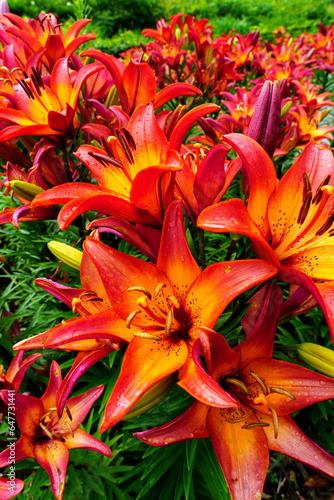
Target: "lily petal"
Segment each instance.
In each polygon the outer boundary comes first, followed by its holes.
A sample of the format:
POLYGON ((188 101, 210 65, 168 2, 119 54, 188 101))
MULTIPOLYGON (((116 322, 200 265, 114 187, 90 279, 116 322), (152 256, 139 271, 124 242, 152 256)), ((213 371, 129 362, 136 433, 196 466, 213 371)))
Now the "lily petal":
POLYGON ((190 252, 185 233, 183 221, 183 205, 181 200, 175 200, 169 207, 165 215, 164 223, 157 264, 157 268, 164 272, 172 284, 176 295, 178 299, 182 298, 196 278, 200 275, 201 271, 198 265, 190 252))
MULTIPOLYGON (((27 437, 34 436, 36 431, 37 426, 39 425, 40 419, 44 413, 42 402, 38 398, 30 396, 15 393, 15 417, 22 434, 27 437)), ((11 403, 9 391, 5 390, 1 390, 0 395, 1 399, 7 404, 7 406, 11 407, 11 403)))
POLYGON ((164 446, 172 443, 179 442, 191 439, 207 438, 209 435, 206 424, 207 414, 210 407, 199 402, 200 401, 195 401, 184 413, 173 420, 163 425, 147 431, 139 432, 134 434, 135 437, 152 446, 164 446))
POLYGON ((112 457, 112 453, 109 447, 104 443, 96 438, 92 436, 82 429, 78 428, 73 432, 74 436, 70 434, 66 435, 66 445, 68 449, 79 449, 77 448, 89 449, 95 451, 111 458, 112 457))
POLYGON ((279 416, 286 415, 305 407, 318 402, 327 400, 331 397, 334 397, 334 379, 324 376, 300 366, 280 360, 259 358, 250 362, 240 374, 241 379, 247 386, 251 392, 258 389, 258 384, 251 375, 252 372, 265 381, 269 393, 266 397, 266 405, 259 404, 253 405, 260 413, 270 414, 268 408, 273 407, 279 416), (289 396, 275 392, 271 392, 271 387, 285 390, 292 395, 295 399, 293 399, 289 396))
POLYGON ((188 349, 186 343, 183 341, 173 344, 166 340, 157 341, 146 339, 134 338, 129 345, 125 354, 120 374, 112 393, 107 403, 100 428, 100 432, 104 432, 122 419, 123 417, 134 405, 147 390, 165 377, 178 370, 186 362, 188 355, 188 349))
MULTIPOLYGON (((262 429, 258 427, 251 429, 244 429, 245 422, 231 424, 226 421, 226 417, 233 419, 229 412, 237 412, 237 410, 229 410, 210 408, 207 420, 209 433, 218 459, 222 469, 233 500, 241 500, 261 498, 264 483, 269 463, 269 452, 266 437, 262 429)), ((246 420, 250 422, 255 417, 250 417, 246 420)))
POLYGON ((221 313, 232 300, 241 293, 256 285, 269 279, 277 273, 276 267, 269 263, 259 260, 251 260, 241 261, 221 262, 216 264, 212 264, 203 271, 194 282, 187 293, 186 304, 194 318, 194 327, 204 325, 209 328, 213 328, 221 313), (200 324, 196 324, 196 317, 198 317, 200 324))
POLYGON ((35 446, 35 457, 38 462, 46 471, 50 477, 51 485, 51 489, 53 494, 57 500, 61 500, 63 496, 65 486, 66 472, 69 455, 68 449, 64 443, 56 439, 49 439, 44 441, 39 441, 35 446))
POLYGON ((60 368, 58 364, 54 361, 52 361, 50 372, 49 382, 46 390, 43 395, 40 399, 43 405, 45 412, 49 410, 49 408, 54 408, 56 405, 56 394, 60 386, 62 381, 62 377, 60 368))
MULTIPOLYGON (((19 440, 15 444, 15 462, 23 459, 28 458, 34 457, 34 441, 29 437, 22 435, 19 440)), ((0 467, 4 467, 10 464, 12 460, 13 453, 11 453, 11 448, 7 447, 4 451, 0 453, 0 467)))
POLYGON ((279 431, 277 439, 275 439, 274 432, 271 422, 271 418, 263 415, 263 421, 269 423, 269 426, 263 428, 267 438, 270 449, 291 457, 320 472, 332 478, 334 477, 334 458, 327 452, 321 448, 307 437, 297 426, 289 416, 283 416, 278 418, 279 431))

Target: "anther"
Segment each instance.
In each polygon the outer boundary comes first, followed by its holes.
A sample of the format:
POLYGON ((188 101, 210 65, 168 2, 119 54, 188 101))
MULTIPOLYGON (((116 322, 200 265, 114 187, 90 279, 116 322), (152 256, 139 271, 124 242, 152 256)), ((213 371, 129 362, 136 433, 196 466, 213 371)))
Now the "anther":
POLYGON ((80 298, 74 298, 72 301, 72 312, 74 316, 76 313, 76 309, 77 305, 81 303, 81 302, 80 298))
POLYGON ((278 429, 279 431, 278 422, 278 417, 276 411, 272 408, 268 408, 271 412, 272 413, 272 417, 274 432, 275 439, 277 439, 278 435, 278 429))
POLYGON ((292 394, 284 389, 277 387, 270 387, 270 393, 276 393, 287 396, 288 397, 293 400, 296 400, 296 397, 292 394))
POLYGON ((255 422, 246 425, 241 428, 244 429, 252 429, 256 427, 268 427, 269 425, 268 423, 260 422, 255 422))
POLYGON ((136 337, 138 337, 147 339, 160 341, 162 337, 154 335, 144 332, 135 332, 133 335, 136 337))
POLYGON ((242 390, 245 394, 249 396, 250 394, 245 384, 239 380, 231 378, 227 378, 229 379, 225 379, 225 382, 236 386, 242 390))
POLYGON ((123 134, 124 134, 127 141, 131 149, 136 150, 136 144, 133 137, 130 132, 126 129, 123 129, 123 134))
POLYGON ((298 216, 297 223, 301 225, 305 220, 307 216, 310 206, 312 199, 312 192, 308 192, 304 199, 303 203, 298 216))
POLYGON ((326 221, 325 222, 318 230, 315 234, 315 236, 320 236, 326 232, 332 225, 334 221, 334 209, 332 209, 326 221))
POLYGON ((126 320, 126 328, 130 329, 132 320, 134 319, 136 315, 142 312, 141 308, 140 310, 135 310, 129 314, 129 315, 126 320))
POLYGON ((73 418, 70 410, 68 406, 66 404, 65 409, 67 414, 71 421, 73 420, 73 418))
POLYGON ((125 155, 127 158, 130 164, 134 164, 134 158, 128 142, 126 138, 121 132, 121 131, 117 129, 116 132, 117 137, 121 145, 125 155))
POLYGON ((311 190, 311 184, 307 173, 304 170, 303 175, 303 200, 304 200, 306 196, 311 190))
POLYGON ((40 422, 39 425, 45 433, 50 439, 54 439, 54 437, 48 429, 40 422))
POLYGON ((239 423, 247 419, 253 412, 251 411, 249 411, 241 417, 234 419, 229 419, 227 418, 225 419, 227 422, 232 424, 239 423))
POLYGON ((81 298, 82 297, 88 295, 93 295, 97 296, 97 293, 93 291, 88 291, 88 290, 86 291, 81 293, 79 297, 81 298))
POLYGON ((257 375, 253 372, 250 372, 250 374, 258 383, 261 387, 265 395, 268 395, 268 389, 264 381, 257 375))
POLYGON ((180 305, 177 299, 176 298, 176 297, 169 295, 168 298, 168 300, 172 303, 175 308, 179 309, 180 307, 180 305))
POLYGON ((137 291, 142 292, 147 295, 147 296, 150 300, 152 299, 152 295, 150 291, 143 287, 138 287, 134 286, 127 289, 128 293, 130 291, 137 291))
POLYGON ((67 420, 66 422, 66 426, 67 425, 70 431, 73 438, 74 438, 74 433, 70 424, 67 420))
POLYGON ((166 287, 166 284, 164 283, 160 283, 157 287, 155 291, 153 296, 154 298, 157 297, 161 290, 165 287, 166 287))
POLYGON ((95 302, 93 301, 99 302, 103 302, 103 299, 99 297, 95 297, 93 298, 87 299, 87 302, 91 301, 95 302))
POLYGON ((99 153, 93 152, 88 152, 89 156, 90 156, 97 160, 111 164, 119 168, 123 168, 123 165, 115 159, 111 157, 99 153))
POLYGON ((165 331, 165 335, 168 337, 170 334, 172 325, 173 317, 173 311, 171 310, 169 310, 167 317, 165 331))
POLYGON ((313 198, 312 203, 312 204, 316 204, 320 203, 322 196, 322 187, 323 187, 329 183, 331 176, 329 173, 323 181, 319 186, 313 198))

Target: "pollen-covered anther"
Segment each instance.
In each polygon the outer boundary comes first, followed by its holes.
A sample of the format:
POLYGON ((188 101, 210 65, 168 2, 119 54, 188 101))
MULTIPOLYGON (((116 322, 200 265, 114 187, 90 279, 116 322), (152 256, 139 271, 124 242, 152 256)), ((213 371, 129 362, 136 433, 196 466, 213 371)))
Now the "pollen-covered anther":
POLYGON ((150 300, 152 299, 152 295, 150 291, 147 289, 143 287, 137 286, 139 287, 135 286, 127 289, 128 292, 133 291, 137 291, 142 292, 147 295, 147 296, 150 300))
POLYGON ((72 428, 69 422, 67 421, 66 420, 66 425, 67 425, 73 438, 74 438, 74 433, 72 428))
POLYGON ((312 192, 308 192, 304 199, 298 216, 297 223, 301 225, 305 220, 309 211, 312 199, 312 192))
POLYGON ((329 181, 330 181, 331 175, 328 175, 319 186, 313 198, 312 203, 317 205, 321 201, 322 197, 322 188, 327 185, 328 185, 329 181))
POLYGON ((179 309, 180 307, 180 305, 178 301, 175 296, 168 295, 170 296, 167 297, 168 301, 170 301, 175 308, 179 309))
POLYGON ((173 318, 173 311, 171 310, 168 311, 165 329, 165 335, 168 337, 170 334, 172 326, 173 318))
POLYGON ((277 387, 270 387, 270 393, 276 393, 287 396, 288 397, 293 400, 296 400, 296 397, 292 394, 284 389, 277 387))
POLYGON ((72 301, 72 311, 73 315, 75 315, 77 311, 77 309, 76 309, 79 303, 80 305, 81 303, 81 299, 79 298, 74 298, 72 301))
POLYGON ((235 419, 231 419, 225 418, 226 422, 233 424, 239 423, 247 419, 253 412, 251 410, 240 417, 235 419))
POLYGON ((253 372, 250 372, 250 374, 258 383, 262 389, 265 395, 268 395, 269 392, 267 387, 264 381, 257 375, 253 372))
POLYGON ((39 425, 47 436, 51 439, 54 439, 54 436, 53 435, 41 421, 39 424, 39 425))
POLYGON ((79 297, 80 298, 88 295, 92 295, 97 296, 97 293, 96 292, 87 290, 87 291, 81 293, 79 297))
POLYGON ((90 156, 99 161, 114 165, 115 167, 119 168, 123 168, 123 165, 114 158, 106 155, 94 152, 88 152, 89 156, 90 156))
POLYGON ((237 379, 231 378, 227 378, 229 379, 225 379, 225 382, 236 386, 240 389, 247 395, 249 396, 250 394, 245 384, 244 383, 237 379))
POLYGON ((161 337, 156 335, 150 334, 149 333, 140 331, 141 332, 137 332, 133 333, 134 336, 146 339, 154 340, 159 341, 161 340, 161 337))
POLYGON ((143 311, 140 309, 137 310, 135 310, 130 313, 126 320, 126 328, 130 329, 132 320, 140 313, 143 311))
POLYGON ((269 425, 268 423, 260 422, 256 422, 252 423, 242 426, 242 429, 252 429, 256 427, 268 427, 269 425))
POLYGON ((330 229, 334 221, 334 209, 332 209, 327 219, 323 225, 319 228, 315 234, 316 236, 320 236, 326 232, 330 229))
POLYGON ((303 172, 303 200, 304 200, 306 196, 311 190, 311 183, 307 173, 305 172, 303 172))
POLYGON ((132 151, 126 136, 120 130, 116 130, 116 135, 125 155, 130 164, 133 165, 134 163, 134 159, 132 151))
POLYGON ((153 297, 156 298, 159 294, 161 290, 165 287, 166 287, 166 284, 164 283, 160 283, 157 287, 154 293, 153 297))
POLYGON ((272 415, 273 426, 275 439, 277 439, 278 435, 279 427, 278 421, 278 417, 276 411, 272 408, 268 408, 272 415))
POLYGON ((65 410, 70 420, 72 421, 73 419, 71 412, 68 406, 66 404, 65 409, 65 410))

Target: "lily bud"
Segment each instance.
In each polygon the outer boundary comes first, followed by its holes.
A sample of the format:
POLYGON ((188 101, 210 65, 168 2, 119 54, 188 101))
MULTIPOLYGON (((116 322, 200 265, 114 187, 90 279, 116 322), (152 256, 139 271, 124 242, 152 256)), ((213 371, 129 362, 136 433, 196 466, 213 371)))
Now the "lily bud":
POLYGON ((258 98, 254 112, 249 125, 247 135, 259 143, 263 147, 270 157, 272 157, 276 148, 277 141, 279 130, 280 122, 281 102, 279 86, 279 82, 266 81, 263 86, 258 98))
POLYGON ((32 201, 35 197, 38 194, 44 191, 42 188, 36 185, 27 182, 16 180, 15 180, 8 183, 15 194, 23 198, 28 201, 32 201))
POLYGON ((305 342, 307 343, 302 343, 297 347, 297 351, 300 357, 311 366, 321 373, 330 377, 334 377, 334 350, 312 343, 305 342))
POLYGON ((149 389, 131 409, 122 420, 128 420, 133 418, 147 411, 153 407, 161 401, 167 394, 172 388, 175 384, 177 380, 177 373, 173 373, 166 377, 149 389))
POLYGON ((77 270, 80 270, 81 263, 83 254, 83 252, 77 249, 76 249, 69 245, 56 241, 52 241, 47 244, 50 251, 60 260, 64 263, 77 270))

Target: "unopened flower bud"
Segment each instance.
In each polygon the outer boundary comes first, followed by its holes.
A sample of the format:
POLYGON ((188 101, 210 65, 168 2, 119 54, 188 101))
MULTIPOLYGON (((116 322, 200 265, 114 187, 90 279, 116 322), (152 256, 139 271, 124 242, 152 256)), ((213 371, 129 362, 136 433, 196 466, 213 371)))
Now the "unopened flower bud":
POLYGON ((259 95, 254 112, 249 125, 247 135, 259 143, 263 147, 270 157, 272 157, 276 148, 277 141, 280 123, 281 102, 279 86, 279 82, 266 81, 263 86, 259 95))
POLYGON ((22 198, 23 198, 28 201, 32 201, 34 199, 36 195, 44 191, 41 187, 24 181, 14 180, 15 181, 10 181, 9 184, 14 193, 22 198))
POLYGON ((47 244, 49 249, 59 260, 73 268, 77 270, 80 270, 81 263, 83 254, 83 252, 79 250, 74 248, 71 246, 61 242, 56 241, 52 241, 47 244))
POLYGON ((297 351, 300 357, 312 367, 321 373, 330 377, 334 377, 334 351, 331 349, 312 343, 305 342, 300 344, 297 348, 297 351))
POLYGON ((126 415, 122 420, 128 420, 133 418, 147 411, 153 407, 161 401, 167 394, 175 384, 177 380, 177 375, 174 373, 163 379, 148 390, 133 407, 126 415))
POLYGON ((291 100, 287 100, 287 101, 284 105, 281 111, 281 118, 285 116, 288 112, 290 109, 292 105, 292 100, 290 99, 291 100))

